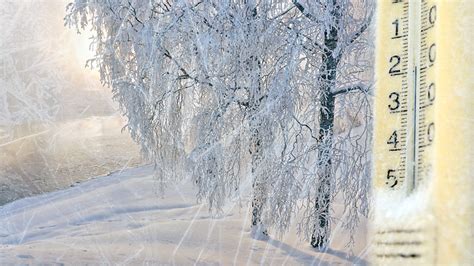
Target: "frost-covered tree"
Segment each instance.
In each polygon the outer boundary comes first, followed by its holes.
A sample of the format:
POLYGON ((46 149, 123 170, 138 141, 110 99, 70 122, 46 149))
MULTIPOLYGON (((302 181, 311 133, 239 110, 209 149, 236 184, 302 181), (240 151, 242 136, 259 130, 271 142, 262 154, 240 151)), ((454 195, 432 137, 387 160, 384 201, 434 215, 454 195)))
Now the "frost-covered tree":
MULTIPOLYGON (((128 127, 136 141, 142 144, 142 149, 147 157, 155 161, 161 178, 165 180, 172 174, 183 176, 179 171, 186 168, 190 170, 199 189, 199 197, 208 199, 211 208, 220 209, 224 199, 238 187, 243 153, 249 153, 252 182, 254 189, 252 225, 259 226, 266 193, 265 184, 267 183, 262 154, 264 149, 271 146, 272 130, 268 120, 272 111, 263 109, 268 106, 270 87, 275 85, 271 79, 281 74, 278 70, 279 49, 286 48, 284 39, 276 42, 276 38, 285 38, 284 33, 276 33, 282 26, 266 18, 274 6, 270 5, 257 7, 251 2, 235 3, 216 1, 191 3, 187 1, 170 3, 166 2, 146 3, 142 1, 128 2, 78 1, 71 7, 69 21, 84 25, 89 22, 97 34, 95 42, 98 57, 91 61, 100 67, 102 80, 113 88, 116 97, 129 120, 128 127), (185 153, 184 134, 190 133, 194 137, 189 157, 185 153), (183 118, 188 121, 183 125, 183 118)), ((275 91, 273 97, 283 96, 275 91)), ((297 54, 289 54, 296 59, 297 54)))
MULTIPOLYGON (((317 60, 316 83, 320 94, 318 148, 318 185, 314 202, 314 227, 311 239, 311 246, 320 248, 326 245, 330 222, 329 207, 331 200, 332 190, 341 188, 347 195, 365 197, 359 193, 367 193, 367 187, 361 188, 358 183, 351 184, 347 183, 337 184, 335 176, 340 175, 344 179, 357 177, 364 174, 362 166, 364 166, 363 158, 367 150, 367 143, 357 144, 356 149, 340 146, 344 141, 334 135, 334 129, 336 113, 336 100, 337 96, 356 91, 364 93, 368 93, 368 86, 360 84, 365 78, 360 74, 370 68, 370 57, 367 52, 370 45, 362 35, 368 31, 373 13, 373 1, 341 0, 309 1, 293 0, 294 7, 307 19, 303 35, 306 39, 305 54, 317 60), (331 188, 336 184, 338 188, 331 188), (335 163, 338 167, 333 167, 335 163)), ((348 111, 349 104, 345 103, 342 109, 348 111)), ((363 107, 367 99, 363 97, 360 107, 363 107)), ((352 199, 346 199, 344 203, 357 202, 352 199)))
MULTIPOLYGON (((366 91, 362 86, 348 87, 352 77, 362 79, 349 73, 342 79, 336 76, 336 72, 351 73, 362 67, 352 64, 351 52, 361 48, 360 36, 368 26, 367 4, 363 2, 356 6, 350 1, 326 1, 314 3, 293 1, 187 1, 77 0, 68 7, 67 23, 80 29, 89 26, 96 33, 92 41, 97 55, 89 62, 99 68, 103 82, 112 87, 114 94, 128 120, 127 127, 136 141, 141 144, 143 153, 155 163, 158 177, 164 182, 190 174, 198 188, 198 198, 207 200, 211 210, 220 210, 227 198, 239 193, 242 186, 252 186, 252 227, 257 233, 266 234, 266 228, 272 226, 282 232, 288 229, 292 218, 299 209, 303 209, 305 214, 300 227, 305 237, 312 237, 313 246, 320 247, 324 245, 329 231, 329 204, 340 191, 346 192, 345 205, 353 204, 358 209, 365 194, 368 180, 363 181, 357 176, 365 169, 364 150, 349 145, 366 145, 357 143, 361 136, 350 131, 337 135, 333 132, 336 114, 336 96, 359 90, 364 100, 366 91)), ((357 105, 354 112, 367 111, 361 106, 368 101, 357 101, 343 96, 340 102, 342 106, 357 105)), ((349 226, 356 224, 357 215, 352 208, 348 208, 350 219, 349 226)))

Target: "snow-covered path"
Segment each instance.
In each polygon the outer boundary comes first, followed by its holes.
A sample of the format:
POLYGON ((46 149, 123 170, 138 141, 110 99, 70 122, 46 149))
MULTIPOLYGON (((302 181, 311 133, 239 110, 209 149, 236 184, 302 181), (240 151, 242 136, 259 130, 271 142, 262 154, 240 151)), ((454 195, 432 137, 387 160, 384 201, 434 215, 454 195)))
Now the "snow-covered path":
MULTIPOLYGON (((68 189, 21 200, 0 207, 0 265, 28 264, 32 265, 43 264, 89 265, 104 264, 152 265, 163 264, 187 265, 192 264, 267 264, 282 265, 313 264, 317 265, 336 264, 365 264, 365 247, 364 239, 365 230, 361 230, 359 240, 353 251, 357 256, 350 255, 342 249, 345 243, 343 233, 335 232, 331 249, 323 253, 313 250, 307 243, 300 241, 293 230, 282 239, 256 240, 250 236, 248 210, 244 207, 240 208, 238 202, 232 204, 220 218, 210 218, 206 205, 196 203, 195 192, 189 182, 172 185, 163 197, 157 196, 157 183, 152 176, 152 167, 145 166, 97 178, 68 189)), ((244 201, 241 206, 247 206, 244 201)))

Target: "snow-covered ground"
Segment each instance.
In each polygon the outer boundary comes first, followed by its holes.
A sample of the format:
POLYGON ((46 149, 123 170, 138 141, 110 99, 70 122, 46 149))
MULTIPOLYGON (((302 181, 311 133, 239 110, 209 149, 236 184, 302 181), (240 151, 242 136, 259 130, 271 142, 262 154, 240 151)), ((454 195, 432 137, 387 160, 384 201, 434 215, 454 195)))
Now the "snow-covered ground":
POLYGON ((359 230, 355 247, 350 252, 344 249, 347 235, 335 225, 330 249, 324 252, 312 249, 308 244, 297 237, 294 228, 281 239, 274 238, 271 231, 269 240, 256 240, 250 236, 248 211, 246 201, 231 202, 223 215, 217 218, 210 217, 206 205, 196 203, 194 190, 190 182, 184 182, 170 186, 163 197, 157 194, 157 184, 152 175, 152 167, 146 166, 114 173, 108 176, 99 177, 77 185, 68 189, 19 200, 0 207, 0 265, 37 264, 54 265, 58 264, 75 265, 117 264, 138 265, 174 264, 178 265, 201 264, 234 264, 238 265, 253 264, 293 265, 306 264, 323 265, 332 264, 366 264, 367 250, 365 240, 365 230, 359 230))
POLYGON ((78 181, 83 181, 92 176, 103 175, 117 169, 128 168, 143 164, 140 158, 139 146, 132 141, 128 132, 120 132, 126 121, 117 115, 108 115, 106 116, 92 116, 76 119, 70 119, 63 121, 56 121, 53 125, 41 124, 35 126, 24 125, 7 127, 16 133, 11 137, 12 141, 6 143, 0 140, 0 205, 22 198, 66 188, 78 181))

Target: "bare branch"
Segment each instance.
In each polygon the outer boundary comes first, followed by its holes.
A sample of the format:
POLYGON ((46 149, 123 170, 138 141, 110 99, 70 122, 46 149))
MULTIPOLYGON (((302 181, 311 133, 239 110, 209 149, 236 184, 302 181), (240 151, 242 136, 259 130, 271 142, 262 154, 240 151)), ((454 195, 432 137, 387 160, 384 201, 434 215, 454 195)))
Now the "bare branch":
POLYGON ((351 87, 339 90, 335 92, 333 92, 330 94, 334 97, 341 94, 344 94, 356 91, 363 92, 365 93, 369 91, 368 88, 366 88, 359 86, 354 86, 356 87, 351 87))
POLYGON ((295 7, 307 18, 314 22, 321 22, 315 18, 312 14, 306 11, 304 7, 300 4, 298 0, 293 0, 292 2, 295 7))
POLYGON ((374 13, 373 8, 367 20, 361 27, 358 31, 354 33, 354 34, 350 39, 348 43, 348 45, 351 44, 357 40, 367 29, 370 25, 373 17, 374 15, 374 13))

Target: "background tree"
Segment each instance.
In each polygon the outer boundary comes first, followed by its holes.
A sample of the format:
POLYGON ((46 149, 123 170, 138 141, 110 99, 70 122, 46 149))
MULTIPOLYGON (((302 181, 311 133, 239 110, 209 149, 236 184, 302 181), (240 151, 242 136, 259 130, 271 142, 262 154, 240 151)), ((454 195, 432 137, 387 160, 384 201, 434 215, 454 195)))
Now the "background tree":
POLYGON ((26 125, 34 132, 44 131, 40 127, 35 129, 39 123, 50 124, 54 121, 60 108, 58 98, 62 87, 67 85, 63 74, 60 70, 63 63, 57 54, 51 52, 57 49, 51 37, 54 31, 54 26, 49 25, 44 17, 20 20, 15 16, 29 17, 28 8, 35 9, 45 9, 37 3, 21 3, 13 1, 3 1, 1 7, 0 29, 2 33, 2 37, 0 41, 0 72, 0 141, 5 143, 19 136, 14 136, 13 126, 26 125))

